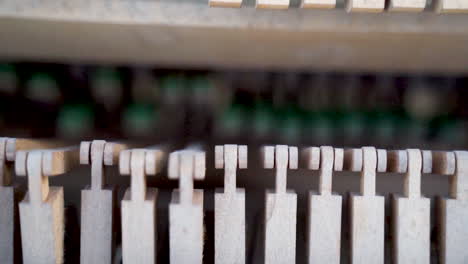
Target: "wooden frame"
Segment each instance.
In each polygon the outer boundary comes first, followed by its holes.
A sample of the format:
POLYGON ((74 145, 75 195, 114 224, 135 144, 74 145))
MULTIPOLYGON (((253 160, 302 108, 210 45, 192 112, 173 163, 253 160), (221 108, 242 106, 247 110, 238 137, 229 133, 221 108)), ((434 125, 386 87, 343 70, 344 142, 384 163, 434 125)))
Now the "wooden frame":
POLYGON ((28 191, 24 199, 19 203, 23 259, 23 263, 27 264, 40 263, 54 263, 58 264, 63 263, 64 223, 64 208, 63 187, 50 187, 48 181, 48 177, 60 175, 68 171, 79 164, 79 147, 66 147, 68 148, 42 150, 24 151, 18 151, 16 155, 15 170, 17 175, 22 176, 28 176, 28 191))
POLYGON ((0 4, 0 35, 9 36, 0 43, 0 55, 11 60, 31 60, 97 62, 119 64, 156 64, 170 67, 179 66, 198 68, 229 67, 238 68, 287 69, 331 71, 376 72, 381 71, 390 72, 467 73, 468 39, 468 17, 463 15, 439 15, 434 12, 369 14, 348 14, 344 9, 318 10, 292 8, 278 12, 258 10, 251 8, 207 8, 207 1, 116 1, 109 5, 104 1, 91 1, 43 0, 39 6, 26 1, 6 0, 0 4), (84 32, 87 38, 75 38, 84 32), (179 56, 182 49, 185 56, 179 56), (135 38, 135 33, 142 38, 135 38))
POLYGON ((0 138, 0 222, 0 263, 4 263, 6 264, 15 262, 15 252, 19 250, 19 239, 15 239, 15 231, 17 224, 14 216, 17 209, 15 193, 16 193, 16 187, 13 181, 12 174, 12 167, 16 157, 16 152, 19 150, 30 150, 35 149, 55 147, 64 144, 58 142, 41 140, 37 140, 17 138, 0 138))

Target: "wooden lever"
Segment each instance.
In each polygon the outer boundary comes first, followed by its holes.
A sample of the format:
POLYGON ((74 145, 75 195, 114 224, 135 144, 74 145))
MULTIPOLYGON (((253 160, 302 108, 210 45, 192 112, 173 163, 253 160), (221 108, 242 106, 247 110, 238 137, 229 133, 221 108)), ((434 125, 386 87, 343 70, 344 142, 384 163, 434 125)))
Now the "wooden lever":
POLYGON ((464 263, 468 258, 468 254, 466 247, 468 240, 468 231, 466 227, 468 220, 468 151, 455 151, 453 152, 438 152, 434 157, 434 164, 438 172, 448 172, 454 169, 451 179, 450 197, 440 199, 440 211, 439 213, 441 226, 439 232, 439 238, 441 245, 441 251, 439 255, 441 263, 464 263))
POLYGON ((16 152, 20 150, 30 150, 38 148, 56 147, 62 144, 60 143, 52 141, 10 138, 9 138, 0 138, 0 206, 0 263, 5 263, 7 264, 16 262, 14 258, 15 254, 15 250, 20 250, 19 239, 15 237, 15 229, 17 225, 14 215, 16 201, 15 197, 16 187, 13 182, 12 173, 13 163, 16 157, 16 152))
POLYGON ((120 159, 119 166, 121 175, 131 175, 131 186, 125 193, 121 208, 122 216, 122 245, 123 263, 134 263, 151 264, 156 262, 156 206, 158 193, 156 188, 148 188, 146 184, 146 175, 155 175, 161 171, 162 165, 166 159, 167 155, 167 148, 164 146, 154 146, 142 149, 134 149, 124 150, 120 152, 120 159))
POLYGON ((319 148, 314 147, 303 150, 302 153, 306 162, 310 165, 309 169, 319 169, 319 188, 318 193, 310 191, 308 197, 308 213, 307 254, 308 263, 340 263, 341 226, 342 200, 341 196, 337 195, 332 195, 332 175, 334 170, 341 170, 343 162, 343 149, 336 149, 327 146, 323 146, 319 148), (337 155, 338 162, 334 162, 337 155))
MULTIPOLYGON (((354 148, 352 149, 348 149, 344 150, 343 166, 343 170, 348 171, 359 172, 363 171, 364 158, 363 153, 363 149, 354 148)), ((376 169, 377 172, 386 172, 388 159, 386 150, 380 149, 376 149, 377 158, 376 169)))
POLYGON ((236 188, 236 174, 237 168, 243 169, 247 168, 247 146, 243 145, 221 145, 215 147, 215 166, 218 170, 224 168, 224 190, 217 189, 215 195, 215 263, 245 263, 246 248, 245 247, 245 190, 240 188, 236 188))
POLYGON ((169 208, 170 242, 170 262, 180 264, 190 263, 197 264, 201 264, 203 259, 203 190, 194 190, 192 181, 204 179, 205 175, 205 153, 200 146, 193 146, 183 150, 172 152, 169 157, 168 175, 169 179, 179 179, 179 190, 174 190, 169 208))
POLYGON ((380 196, 376 196, 376 174, 378 166, 378 161, 377 150, 372 147, 363 147, 361 151, 353 152, 351 164, 356 164, 359 158, 357 153, 362 152, 361 190, 361 194, 352 194, 350 198, 351 212, 351 263, 355 264, 362 263, 384 263, 384 208, 385 204, 384 197, 380 196), (366 227, 362 229, 362 223, 366 223, 366 227))
POLYGON ((295 263, 296 241, 296 228, 297 206, 297 194, 291 190, 287 190, 287 169, 298 169, 298 151, 297 147, 289 147, 285 145, 278 145, 276 146, 267 146, 262 148, 263 162, 264 168, 270 169, 275 168, 275 192, 267 190, 266 194, 265 217, 264 221, 265 227, 265 263, 295 263))
POLYGON ((69 147, 43 150, 19 151, 16 154, 15 171, 18 176, 28 176, 28 195, 30 203, 43 203, 48 197, 50 188, 48 182, 48 177, 58 176, 65 173, 79 164, 79 148, 75 146, 69 147))
MULTIPOLYGON (((416 149, 407 149, 404 160, 407 160, 407 168, 404 183, 404 196, 402 197, 395 195, 393 200, 394 220, 393 224, 394 246, 394 258, 397 263, 407 264, 418 263, 430 263, 430 199, 421 196, 421 177, 423 170, 423 151, 416 149)), ((403 155, 398 156, 403 157, 403 155)))
POLYGON ((81 192, 81 212, 80 261, 82 264, 105 263, 112 263, 113 234, 114 192, 113 187, 106 187, 105 166, 111 166, 117 164, 120 151, 129 147, 124 144, 114 143, 103 140, 94 140, 92 141, 83 141, 80 145, 80 163, 86 165, 91 165, 91 186, 81 192))
MULTIPOLYGON (((387 172, 402 173, 408 173, 408 150, 391 150, 387 151, 388 161, 387 172)), ((439 171, 443 168, 433 168, 433 155, 440 155, 436 152, 432 152, 427 150, 421 150, 422 164, 422 170, 421 168, 422 173, 432 173, 434 169, 439 171)))

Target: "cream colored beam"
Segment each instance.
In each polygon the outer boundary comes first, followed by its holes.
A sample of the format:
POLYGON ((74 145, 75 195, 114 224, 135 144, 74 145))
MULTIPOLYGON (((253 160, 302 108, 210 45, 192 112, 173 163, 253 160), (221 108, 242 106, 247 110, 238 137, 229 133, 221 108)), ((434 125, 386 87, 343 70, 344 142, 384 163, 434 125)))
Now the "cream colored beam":
POLYGON ((0 35, 7 36, 0 44, 0 55, 5 58, 18 59, 39 59, 67 61, 74 60, 91 62, 156 64, 190 67, 206 67, 213 66, 335 70, 368 71, 415 71, 468 72, 468 46, 463 44, 468 43, 467 15, 439 15, 434 12, 423 12, 415 14, 394 13, 374 14, 349 14, 341 8, 327 11, 293 8, 279 12, 249 8, 232 9, 218 8, 208 8, 205 1, 97 1, 42 0, 40 5, 31 0, 23 1, 5 0, 0 3, 0 35))

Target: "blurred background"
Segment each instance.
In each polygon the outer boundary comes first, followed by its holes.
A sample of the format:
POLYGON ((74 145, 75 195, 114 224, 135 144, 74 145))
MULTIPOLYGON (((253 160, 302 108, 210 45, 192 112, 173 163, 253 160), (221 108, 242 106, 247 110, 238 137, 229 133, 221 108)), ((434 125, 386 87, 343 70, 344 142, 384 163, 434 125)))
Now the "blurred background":
POLYGON ((461 75, 352 73, 338 72, 303 72, 297 71, 187 70, 147 67, 54 64, 50 63, 1 63, 0 68, 0 128, 4 135, 22 137, 58 138, 72 140, 101 138, 146 141, 168 140, 181 142, 200 141, 234 143, 281 143, 297 145, 312 145, 355 146, 372 145, 383 148, 395 149, 409 146, 431 149, 458 149, 467 147, 468 121, 468 110, 464 104, 468 99, 468 77, 461 75))

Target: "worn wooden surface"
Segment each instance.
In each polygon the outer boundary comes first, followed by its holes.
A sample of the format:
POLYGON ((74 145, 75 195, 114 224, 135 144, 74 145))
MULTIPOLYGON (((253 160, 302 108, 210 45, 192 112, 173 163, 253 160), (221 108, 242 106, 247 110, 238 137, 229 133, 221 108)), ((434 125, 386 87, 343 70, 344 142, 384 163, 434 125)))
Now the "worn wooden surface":
POLYGON ((6 145, 6 159, 9 161, 14 161, 15 157, 16 151, 21 150, 46 149, 62 147, 66 145, 66 143, 58 141, 50 140, 29 139, 25 138, 8 138, 6 145))
MULTIPOLYGON (((31 0, 5 0, 0 3, 0 35, 5 36, 0 44, 0 55, 5 58, 18 59, 69 61, 74 60, 90 62, 156 64, 191 67, 245 67, 336 70, 418 72, 422 71, 467 72, 468 40, 468 17, 462 14, 439 15, 434 12, 369 14, 349 13, 342 9, 321 11, 294 7, 281 11, 260 10, 253 8, 254 2, 246 3, 247 8, 208 8, 206 1, 147 1, 143 0, 125 1, 87 1, 43 0, 39 3, 31 0)), ((467 0, 453 0, 462 3, 467 0)))

